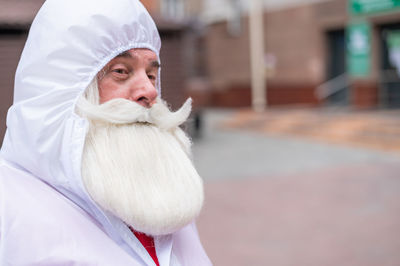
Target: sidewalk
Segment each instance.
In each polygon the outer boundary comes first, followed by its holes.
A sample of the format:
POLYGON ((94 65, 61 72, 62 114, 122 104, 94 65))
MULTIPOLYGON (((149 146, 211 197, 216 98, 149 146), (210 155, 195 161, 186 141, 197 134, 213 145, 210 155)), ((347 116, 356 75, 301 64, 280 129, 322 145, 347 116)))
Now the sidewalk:
POLYGON ((400 110, 362 111, 342 111, 339 109, 276 109, 261 113, 255 113, 249 109, 236 112, 229 120, 224 123, 224 127, 248 130, 270 134, 290 136, 294 136, 332 143, 349 144, 353 146, 357 146, 397 152, 400 154, 400 110))
MULTIPOLYGON (((297 265, 400 265, 400 192, 400 157, 396 149, 365 145, 365 141, 349 142, 340 140, 321 134, 316 138, 307 132, 319 132, 311 127, 310 121, 325 121, 328 128, 338 121, 345 121, 354 114, 340 114, 340 120, 332 114, 314 113, 310 110, 275 110, 269 112, 267 117, 249 115, 248 111, 233 112, 225 111, 206 111, 207 128, 202 139, 194 143, 194 159, 199 171, 205 180, 206 196, 205 208, 198 221, 199 231, 204 245, 215 265, 297 265), (281 126, 291 120, 296 126, 281 126), (300 130, 305 123, 308 130, 300 130), (331 117, 331 123, 326 122, 326 117, 331 117)), ((371 113, 378 124, 382 125, 382 121, 399 121, 392 113, 371 113)), ((393 122, 391 129, 397 130, 397 124, 393 122)), ((364 129, 370 122, 362 124, 364 129)), ((358 135, 364 131, 359 128, 358 135)), ((313 122, 317 128, 319 123, 313 122)))

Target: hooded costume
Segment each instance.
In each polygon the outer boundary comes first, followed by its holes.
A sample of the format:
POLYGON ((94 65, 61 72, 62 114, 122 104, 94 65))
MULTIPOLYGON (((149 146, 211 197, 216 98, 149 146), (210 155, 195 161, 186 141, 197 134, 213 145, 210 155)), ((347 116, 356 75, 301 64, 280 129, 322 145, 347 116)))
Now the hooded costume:
MULTIPOLYGON (((153 260, 124 223, 117 218, 104 212, 89 196, 82 182, 81 173, 82 152, 89 122, 75 113, 76 101, 99 71, 114 57, 124 51, 134 48, 148 48, 159 56, 160 38, 154 22, 138 0, 111 1, 107 0, 47 0, 34 20, 16 72, 14 102, 7 115, 7 130, 1 151, 0 176, 0 265, 154 265, 153 260)), ((157 255, 161 266, 172 265, 212 265, 200 244, 194 222, 170 235, 155 237, 157 255)), ((159 81, 156 88, 160 91, 159 81)))

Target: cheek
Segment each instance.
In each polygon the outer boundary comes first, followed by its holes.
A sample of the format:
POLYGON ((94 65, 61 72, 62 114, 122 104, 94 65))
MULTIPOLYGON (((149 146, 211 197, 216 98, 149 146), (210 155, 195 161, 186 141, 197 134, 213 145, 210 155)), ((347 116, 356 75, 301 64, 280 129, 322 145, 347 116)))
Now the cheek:
POLYGON ((98 81, 99 93, 100 103, 103 103, 115 98, 128 98, 126 90, 125 91, 124 86, 113 81, 105 78, 101 79, 103 80, 98 81))

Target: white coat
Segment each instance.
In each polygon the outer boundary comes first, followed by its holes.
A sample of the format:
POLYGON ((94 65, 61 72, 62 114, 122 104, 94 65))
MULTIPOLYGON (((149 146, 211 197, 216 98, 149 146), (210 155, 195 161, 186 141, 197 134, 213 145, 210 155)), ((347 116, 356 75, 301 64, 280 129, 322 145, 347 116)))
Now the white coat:
MULTIPOLYGON (((88 122, 74 112, 75 102, 98 72, 116 55, 132 48, 149 48, 159 56, 160 40, 155 24, 139 0, 47 0, 34 20, 16 72, 14 102, 7 115, 7 130, 1 150, 0 175, 0 265, 154 265, 153 261, 140 243, 120 220, 105 213, 92 201, 83 185, 81 175, 81 159, 88 122)), ((200 244, 194 222, 171 235, 155 238, 156 249, 160 265, 212 265, 200 244)))

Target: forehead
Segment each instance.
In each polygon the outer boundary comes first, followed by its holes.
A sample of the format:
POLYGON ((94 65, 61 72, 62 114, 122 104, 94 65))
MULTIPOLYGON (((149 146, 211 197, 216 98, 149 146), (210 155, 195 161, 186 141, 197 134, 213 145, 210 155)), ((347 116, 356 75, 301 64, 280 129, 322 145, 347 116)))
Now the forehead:
POLYGON ((118 55, 110 61, 110 62, 116 59, 123 58, 138 60, 153 61, 158 61, 158 57, 157 57, 156 53, 149 49, 143 48, 134 48, 129 50, 128 50, 118 55))

